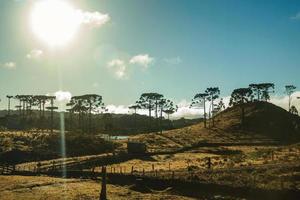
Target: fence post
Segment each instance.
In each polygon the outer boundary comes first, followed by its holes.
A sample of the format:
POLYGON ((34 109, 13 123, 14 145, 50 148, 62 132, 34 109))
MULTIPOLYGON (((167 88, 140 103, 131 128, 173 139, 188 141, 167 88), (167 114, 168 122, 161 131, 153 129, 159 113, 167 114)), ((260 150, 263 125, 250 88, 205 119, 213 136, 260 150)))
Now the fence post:
POLYGON ((175 176, 175 172, 173 170, 172 172, 172 180, 174 180, 175 176))
POLYGON ((145 171, 143 167, 143 171, 142 175, 145 176, 145 171))
POLYGON ((208 169, 212 169, 211 168, 212 162, 211 164, 211 159, 212 158, 208 157, 207 166, 208 169))
POLYGON ((102 183, 100 196, 99 200, 107 200, 106 189, 106 168, 104 165, 102 168, 102 183))
POLYGON ((131 171, 131 175, 132 175, 134 170, 134 166, 132 166, 131 171))

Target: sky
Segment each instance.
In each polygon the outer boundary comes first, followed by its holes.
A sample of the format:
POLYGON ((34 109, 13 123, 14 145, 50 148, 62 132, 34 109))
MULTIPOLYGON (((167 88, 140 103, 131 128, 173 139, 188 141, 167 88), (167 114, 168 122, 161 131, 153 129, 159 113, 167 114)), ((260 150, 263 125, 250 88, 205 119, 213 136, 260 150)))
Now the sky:
MULTIPOLYGON (((43 41, 34 30, 32 23, 32 13, 37 3, 44 0, 0 0, 0 93, 0 108, 5 108, 7 104, 6 95, 27 94, 57 94, 63 99, 75 95, 94 93, 102 95, 105 104, 126 112, 126 106, 133 103, 145 92, 158 92, 178 103, 189 113, 187 106, 195 94, 204 91, 207 87, 218 86, 224 98, 228 98, 232 90, 239 87, 247 87, 249 83, 274 82, 276 93, 272 96, 274 102, 284 99, 284 85, 291 84, 300 87, 300 18, 300 0, 162 0, 70 0, 66 2, 81 15, 78 19, 79 28, 68 43, 60 46, 52 46, 43 41)), ((53 12, 53 17, 60 23, 60 12, 53 12)), ((44 25, 48 27, 46 19, 44 25)))

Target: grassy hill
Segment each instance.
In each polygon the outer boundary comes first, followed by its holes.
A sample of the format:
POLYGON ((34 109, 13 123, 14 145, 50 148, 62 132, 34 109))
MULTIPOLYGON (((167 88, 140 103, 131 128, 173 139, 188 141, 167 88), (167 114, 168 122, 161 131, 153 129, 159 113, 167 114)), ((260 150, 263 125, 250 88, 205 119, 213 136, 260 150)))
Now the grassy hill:
POLYGON ((251 132, 264 135, 270 138, 276 139, 282 141, 286 141, 295 142, 300 140, 300 116, 292 114, 288 112, 282 108, 270 103, 266 102, 252 102, 245 105, 245 121, 243 125, 241 123, 241 106, 235 106, 227 109, 221 113, 216 116, 217 126, 219 128, 232 132, 240 131, 251 132))
MULTIPOLYGON (((148 147, 154 151, 177 149, 188 146, 196 145, 200 143, 217 143, 221 144, 232 143, 264 143, 277 141, 280 142, 287 142, 292 143, 300 141, 300 117, 292 114, 277 106, 267 102, 254 102, 243 105, 245 106, 245 122, 243 126, 241 124, 241 106, 235 106, 225 110, 215 116, 215 126, 210 128, 204 128, 203 122, 183 128, 165 131, 161 134, 159 133, 143 134, 130 138, 133 140, 141 141, 146 143, 148 147)), ((210 119, 207 124, 213 124, 210 119)))

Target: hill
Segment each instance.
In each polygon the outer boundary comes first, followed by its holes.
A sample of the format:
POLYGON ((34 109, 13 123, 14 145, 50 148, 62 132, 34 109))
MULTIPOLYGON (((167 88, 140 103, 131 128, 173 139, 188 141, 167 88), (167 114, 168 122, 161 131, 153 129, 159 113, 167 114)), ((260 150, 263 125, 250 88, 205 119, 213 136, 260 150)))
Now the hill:
POLYGON ((292 114, 282 108, 270 103, 266 102, 251 102, 244 105, 245 111, 245 120, 243 126, 241 123, 241 107, 240 105, 229 108, 222 112, 218 114, 215 118, 217 122, 219 128, 232 132, 240 131, 244 131, 251 132, 264 135, 270 138, 276 139, 282 141, 289 141, 291 142, 300 140, 300 116, 292 114))
MULTIPOLYGON (((170 150, 174 150, 190 146, 196 146, 205 143, 217 143, 221 145, 232 144, 262 143, 283 142, 295 143, 300 141, 300 117, 292 114, 277 106, 267 102, 252 102, 244 105, 245 109, 245 122, 243 126, 241 124, 241 107, 239 106, 230 107, 215 116, 215 126, 210 128, 204 128, 204 124, 203 122, 183 128, 165 131, 161 134, 158 133, 142 134, 130 139, 145 142, 149 148, 153 151, 170 150)), ((212 124, 212 120, 208 120, 208 125, 212 124)))

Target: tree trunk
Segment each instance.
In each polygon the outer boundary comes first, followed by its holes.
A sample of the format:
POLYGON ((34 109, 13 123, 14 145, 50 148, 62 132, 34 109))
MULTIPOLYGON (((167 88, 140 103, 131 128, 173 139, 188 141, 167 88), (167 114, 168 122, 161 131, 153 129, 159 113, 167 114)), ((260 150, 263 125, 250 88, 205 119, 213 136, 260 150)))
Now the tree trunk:
POLYGON ((91 114, 92 109, 92 105, 90 103, 89 110, 89 133, 93 132, 91 131, 92 127, 90 126, 92 126, 91 122, 92 118, 92 112, 91 114))
POLYGON ((161 108, 160 115, 160 133, 162 133, 162 112, 163 110, 161 108))
POLYGON ((102 184, 101 189, 100 196, 99 200, 107 200, 106 187, 106 168, 104 165, 102 168, 102 184))
POLYGON ((244 103, 242 103, 241 106, 241 125, 243 128, 244 124, 244 120, 245 114, 244 107, 244 103))
POLYGON ((8 98, 8 116, 10 116, 10 98, 8 98))
POLYGON ((149 103, 149 129, 151 129, 151 108, 152 110, 151 104, 151 100, 149 103))
POLYGON ((213 96, 211 97, 212 99, 212 105, 210 106, 212 106, 211 110, 212 114, 211 113, 212 119, 212 127, 216 126, 215 125, 214 116, 214 105, 213 96))
POLYGON ((204 127, 206 128, 207 127, 206 118, 206 107, 205 102, 206 104, 206 98, 205 97, 203 98, 204 104, 204 127))
POLYGON ((53 107, 54 103, 52 98, 51 101, 51 108, 52 106, 51 113, 51 134, 53 134, 53 107))
POLYGON ((289 113, 290 112, 290 108, 291 100, 291 95, 289 95, 289 99, 288 108, 289 113))

